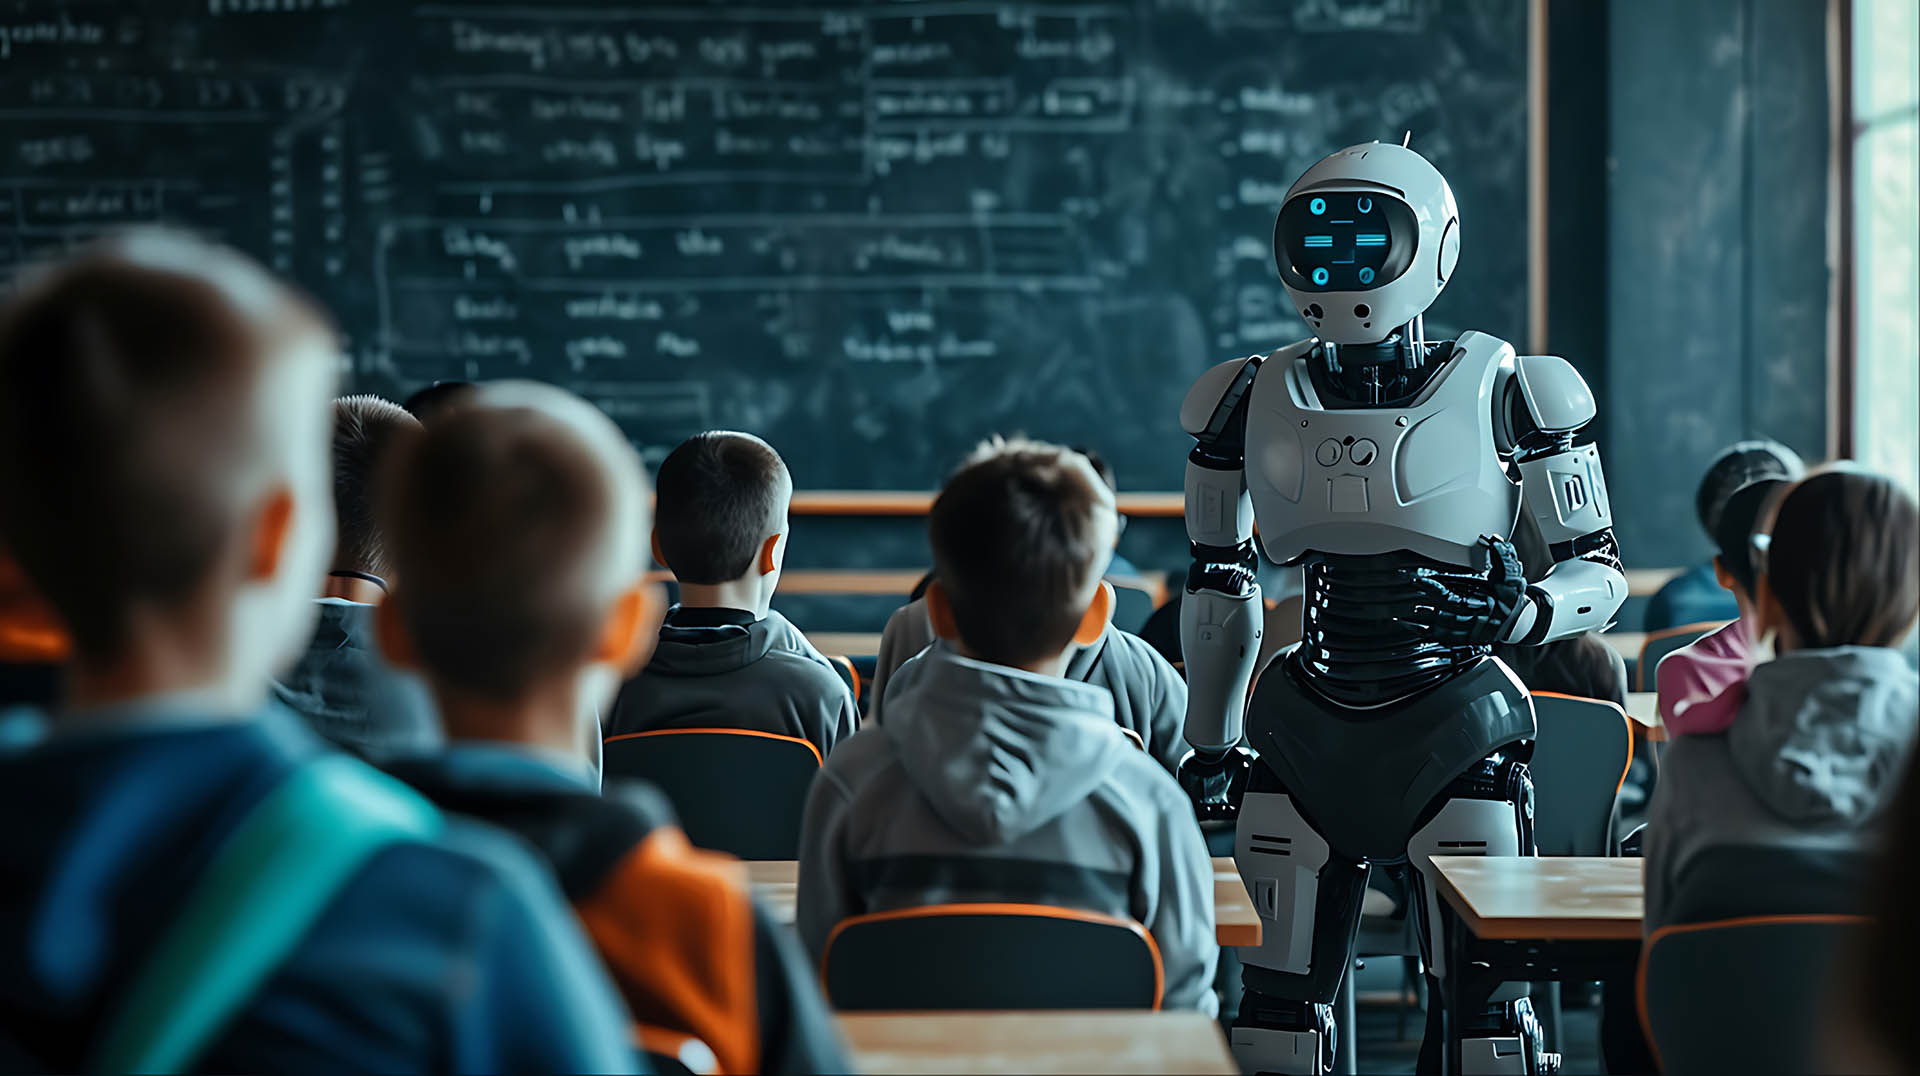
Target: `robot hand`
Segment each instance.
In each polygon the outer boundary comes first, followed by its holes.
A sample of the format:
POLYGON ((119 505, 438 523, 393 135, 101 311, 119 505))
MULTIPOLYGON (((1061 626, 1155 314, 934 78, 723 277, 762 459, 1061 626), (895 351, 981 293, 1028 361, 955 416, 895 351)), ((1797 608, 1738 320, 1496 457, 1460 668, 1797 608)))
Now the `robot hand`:
POLYGON ((1193 802, 1198 819, 1204 822, 1236 819, 1248 782, 1254 757, 1247 748, 1236 745, 1217 755, 1205 756, 1191 750, 1179 761, 1177 781, 1193 802))
POLYGON ((1426 600, 1400 620, 1450 645, 1486 646, 1504 639, 1525 605, 1527 583, 1523 567, 1514 546, 1503 538, 1484 536, 1480 540, 1489 557, 1489 576, 1482 584, 1466 584, 1424 571, 1415 578, 1426 600))

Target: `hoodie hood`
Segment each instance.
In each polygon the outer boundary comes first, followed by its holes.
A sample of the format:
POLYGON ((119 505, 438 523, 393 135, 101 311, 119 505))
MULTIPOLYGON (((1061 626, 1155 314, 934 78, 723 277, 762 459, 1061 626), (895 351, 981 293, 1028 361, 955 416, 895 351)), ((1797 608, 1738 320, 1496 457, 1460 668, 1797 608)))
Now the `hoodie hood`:
POLYGON ((696 618, 685 616, 682 606, 676 606, 669 612, 654 653, 647 666, 647 673, 672 677, 703 677, 724 674, 744 668, 764 658, 772 649, 774 641, 771 618, 751 619, 751 614, 739 612, 732 623, 686 623, 696 618))
POLYGON ((1137 750, 1114 723, 1112 695, 1103 688, 967 659, 941 643, 898 671, 888 692, 888 721, 879 728, 889 737, 908 777, 945 823, 972 842, 1000 843, 1016 839, 1050 821, 1086 798, 1113 770, 1126 751, 1137 750))
POLYGON ((1898 779, 1920 723, 1920 678, 1897 651, 1883 648, 1844 647, 1795 651, 1755 668, 1747 684, 1747 701, 1728 734, 1729 749, 1737 772, 1754 796, 1782 818, 1803 825, 1859 825, 1870 819, 1898 779))

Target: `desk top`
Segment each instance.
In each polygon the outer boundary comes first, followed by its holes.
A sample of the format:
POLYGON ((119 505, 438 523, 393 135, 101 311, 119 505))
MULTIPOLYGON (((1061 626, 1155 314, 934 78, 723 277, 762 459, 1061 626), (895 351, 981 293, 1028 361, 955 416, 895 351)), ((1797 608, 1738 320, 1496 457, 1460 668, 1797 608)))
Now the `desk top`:
MULTIPOLYGON (((1261 924, 1231 857, 1213 859, 1216 936, 1220 945, 1255 946, 1261 942, 1261 924)), ((789 924, 795 921, 797 894, 797 863, 793 861, 750 861, 745 864, 752 886, 765 903, 776 920, 789 924)))
POLYGON ((838 1017, 858 1071, 909 1074, 1024 1073, 1201 1073, 1227 1076, 1238 1072, 1217 1023, 1196 1011, 1051 1011, 1039 1012, 847 1013, 838 1017))
POLYGON ((1497 857, 1433 856, 1440 895, 1459 914, 1468 928, 1480 939, 1546 939, 1629 940, 1641 937, 1644 908, 1644 860, 1637 858, 1599 857, 1497 857))
POLYGON ((1663 741, 1667 739, 1667 731, 1657 709, 1658 699, 1657 692, 1629 692, 1626 698, 1625 709, 1630 718, 1647 729, 1649 739, 1653 741, 1663 741))

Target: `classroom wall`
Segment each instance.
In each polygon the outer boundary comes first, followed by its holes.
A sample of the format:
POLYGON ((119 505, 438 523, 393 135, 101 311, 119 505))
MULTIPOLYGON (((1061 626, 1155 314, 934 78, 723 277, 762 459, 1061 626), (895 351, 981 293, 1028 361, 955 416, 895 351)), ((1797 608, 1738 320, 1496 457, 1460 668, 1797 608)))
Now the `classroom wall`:
POLYGON ((1610 0, 1606 7, 1607 183, 1605 455, 1623 557, 1631 567, 1670 566, 1698 559, 1708 548, 1693 519, 1693 483, 1715 450, 1740 437, 1771 435, 1812 459, 1824 456, 1827 442, 1827 216, 1829 135, 1825 4, 1814 0, 1610 0))

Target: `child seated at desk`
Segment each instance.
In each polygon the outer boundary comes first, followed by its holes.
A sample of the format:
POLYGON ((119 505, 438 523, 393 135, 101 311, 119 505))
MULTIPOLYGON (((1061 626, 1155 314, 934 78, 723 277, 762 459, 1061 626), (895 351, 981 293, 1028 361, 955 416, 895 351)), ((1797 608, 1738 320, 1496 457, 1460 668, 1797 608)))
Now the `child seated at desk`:
MULTIPOLYGON (((1722 450, 1708 466, 1696 490, 1695 504, 1698 523, 1709 541, 1715 538, 1728 497, 1742 486, 1763 479, 1795 480, 1805 471, 1800 457, 1784 444, 1764 439, 1738 442, 1722 450)), ((1702 622, 1731 620, 1739 613, 1731 596, 1718 584, 1711 562, 1689 567, 1664 584, 1646 603, 1643 629, 1650 632, 1702 622)))
MULTIPOLYGON (((1165 965, 1164 1006, 1216 1011, 1212 866, 1189 800, 1169 774, 1115 723, 1110 692, 1063 676, 1076 648, 1102 636, 1112 598, 1100 575, 1112 547, 1116 513, 1112 495, 1079 455, 1051 445, 994 440, 957 472, 931 508, 929 528, 937 581, 928 589, 928 612, 940 641, 899 671, 889 691, 886 723, 863 731, 830 757, 811 792, 802 827, 797 897, 801 938, 818 959, 835 925, 849 916, 934 903, 1004 901, 1068 906, 1138 920, 1154 936, 1165 965)), ((1072 974, 1071 969, 1036 969, 1036 973, 1072 974)))
MULTIPOLYGON (((1086 646, 1075 645, 1064 677, 1104 688, 1113 695, 1115 721, 1142 742, 1169 772, 1177 772, 1178 763, 1190 748, 1183 735, 1187 697, 1186 683, 1172 665, 1143 638, 1109 624, 1098 639, 1086 646)), ((893 613, 884 628, 871 689, 870 722, 879 723, 885 719, 884 699, 889 681, 902 667, 928 649, 935 639, 924 594, 934 578, 930 572, 913 594, 913 600, 893 613)), ((1111 469, 1096 454, 1075 448, 1110 492, 1116 489, 1111 469)), ((1107 575, 1138 574, 1115 553, 1102 571, 1107 575)), ((1115 542, 1125 519, 1116 512, 1115 542)))
POLYGON ((438 703, 449 746, 436 755, 393 762, 389 768, 448 810, 476 816, 516 834, 545 856, 630 1005, 640 1041, 656 1054, 682 1058, 683 1035, 701 1042, 723 1073, 846 1071, 836 1031, 797 948, 751 899, 739 863, 690 847, 662 797, 650 787, 609 778, 601 795, 578 745, 578 731, 627 672, 647 658, 659 609, 658 588, 644 583, 648 505, 641 463, 615 425, 583 401, 548 385, 503 383, 480 386, 397 454, 387 472, 383 510, 395 571, 394 591, 380 611, 381 643, 398 661, 421 670, 438 703))
POLYGON ((1656 704, 1659 715, 1670 735, 1722 732, 1732 724, 1745 699, 1747 678, 1765 653, 1754 605, 1755 569, 1754 532, 1763 512, 1790 483, 1777 479, 1761 479, 1741 488, 1728 498, 1714 536, 1717 552, 1712 562, 1718 582, 1734 597, 1740 617, 1661 660, 1656 704))
POLYGON ((721 728, 766 732, 807 739, 824 758, 856 729, 859 714, 846 683, 788 620, 770 607, 786 553, 792 482, 783 460, 765 441, 744 433, 708 432, 688 439, 670 453, 658 469, 654 553, 678 580, 681 602, 667 613, 652 663, 620 692, 605 732, 608 736, 668 729, 721 728))
POLYGON ((1920 724, 1920 678, 1893 647, 1905 636, 1920 610, 1920 513, 1913 499, 1887 478, 1850 467, 1816 473, 1787 489, 1768 528, 1770 542, 1756 567, 1756 626, 1774 637, 1777 657, 1753 669, 1740 713, 1723 734, 1681 736, 1668 746, 1650 811, 1645 842, 1647 862, 1646 925, 1649 932, 1674 920, 1674 886, 1691 860, 1708 848, 1727 845, 1846 851, 1866 846, 1920 724))

